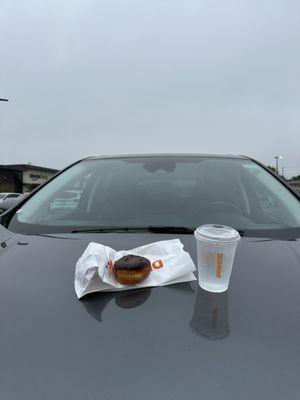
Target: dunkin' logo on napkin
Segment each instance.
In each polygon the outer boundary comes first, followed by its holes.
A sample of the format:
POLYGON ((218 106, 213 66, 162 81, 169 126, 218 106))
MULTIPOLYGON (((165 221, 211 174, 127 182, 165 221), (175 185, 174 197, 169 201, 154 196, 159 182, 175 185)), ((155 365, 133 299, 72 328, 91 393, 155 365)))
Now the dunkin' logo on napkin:
MULTIPOLYGON (((151 269, 154 270, 160 269, 163 268, 164 264, 162 259, 160 259, 153 261, 151 264, 151 269)), ((109 259, 106 266, 108 268, 113 272, 115 272, 113 260, 109 259)))

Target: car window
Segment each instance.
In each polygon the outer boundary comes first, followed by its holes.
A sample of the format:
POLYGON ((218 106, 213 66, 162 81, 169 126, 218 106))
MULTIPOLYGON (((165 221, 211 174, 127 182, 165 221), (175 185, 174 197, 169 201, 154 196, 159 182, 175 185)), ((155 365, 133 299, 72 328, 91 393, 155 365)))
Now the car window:
POLYGON ((282 184, 264 169, 252 161, 244 159, 225 159, 193 157, 170 157, 103 159, 91 159, 79 163, 59 175, 30 198, 10 221, 9 228, 21 231, 71 231, 78 228, 113 227, 180 226, 193 228, 206 223, 216 223, 228 225, 240 230, 253 230, 294 228, 300 226, 300 209, 299 200, 282 184))
POLYGON ((64 214, 65 211, 78 209, 82 195, 85 190, 86 185, 91 175, 90 173, 80 175, 77 179, 72 180, 69 185, 63 186, 59 191, 58 189, 52 197, 49 206, 49 213, 55 214, 60 213, 64 214))

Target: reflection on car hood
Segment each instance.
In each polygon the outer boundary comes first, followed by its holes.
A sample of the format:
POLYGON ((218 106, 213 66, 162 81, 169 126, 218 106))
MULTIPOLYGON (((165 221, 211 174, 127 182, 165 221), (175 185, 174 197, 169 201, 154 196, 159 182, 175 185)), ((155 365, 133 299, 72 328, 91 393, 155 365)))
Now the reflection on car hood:
POLYGON ((298 373, 300 366, 299 334, 300 328, 300 241, 286 241, 243 238, 238 248, 229 293, 212 294, 199 289, 196 282, 134 291, 93 294, 78 302, 74 290, 74 277, 75 263, 91 240, 118 249, 129 249, 158 240, 179 237, 195 261, 196 250, 193 235, 124 234, 111 233, 41 236, 29 236, 11 233, 0 226, 1 371, 2 379, 0 390, 2 399, 59 399, 63 397, 73 399, 192 399, 197 398, 214 399, 221 398, 258 399, 262 398, 283 399, 297 399, 300 388, 298 373))

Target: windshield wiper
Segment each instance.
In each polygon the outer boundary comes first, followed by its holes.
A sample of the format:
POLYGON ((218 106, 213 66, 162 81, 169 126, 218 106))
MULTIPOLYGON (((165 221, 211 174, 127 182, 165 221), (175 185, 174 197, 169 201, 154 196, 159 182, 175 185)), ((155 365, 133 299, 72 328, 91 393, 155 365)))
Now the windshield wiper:
POLYGON ((70 233, 108 233, 112 232, 123 233, 145 232, 158 233, 167 233, 190 234, 194 234, 194 229, 189 228, 185 227, 161 226, 149 226, 147 227, 102 227, 91 229, 82 229, 74 230, 70 233))
POLYGON ((172 233, 189 234, 193 234, 195 229, 196 228, 189 228, 181 226, 150 226, 148 227, 149 231, 156 233, 172 233))

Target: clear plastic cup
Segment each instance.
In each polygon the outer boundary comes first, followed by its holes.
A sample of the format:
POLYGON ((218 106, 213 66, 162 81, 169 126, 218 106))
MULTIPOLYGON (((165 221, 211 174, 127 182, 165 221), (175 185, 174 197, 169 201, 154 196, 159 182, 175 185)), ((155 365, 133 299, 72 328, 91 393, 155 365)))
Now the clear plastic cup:
POLYGON ((228 289, 229 281, 236 250, 240 237, 239 233, 233 228, 222 225, 204 225, 197 228, 194 233, 197 245, 198 269, 198 281, 200 286, 207 291, 216 292, 223 292, 228 289))

